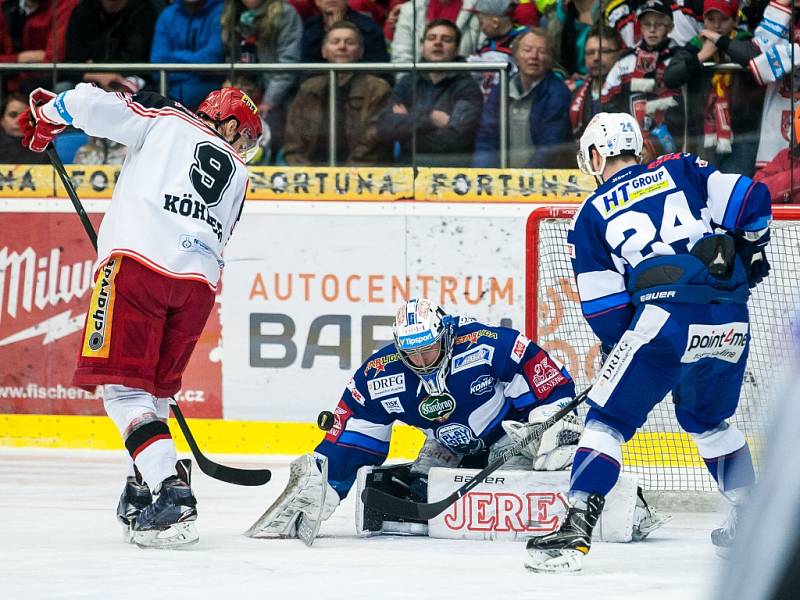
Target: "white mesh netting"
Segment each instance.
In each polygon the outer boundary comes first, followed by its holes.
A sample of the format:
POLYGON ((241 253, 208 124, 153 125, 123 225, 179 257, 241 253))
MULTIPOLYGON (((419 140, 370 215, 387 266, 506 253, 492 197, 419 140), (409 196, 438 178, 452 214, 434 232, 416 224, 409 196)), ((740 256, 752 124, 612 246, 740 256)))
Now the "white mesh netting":
MULTIPOLYGON (((770 276, 754 290, 749 303, 751 315, 751 349, 738 409, 731 421, 746 434, 757 463, 769 414, 770 401, 780 389, 782 360, 791 355, 791 334, 800 304, 797 281, 800 274, 800 211, 791 208, 776 209, 768 255, 771 266, 770 276)), ((528 334, 567 365, 576 382, 576 390, 581 391, 591 384, 600 365, 599 343, 582 317, 566 247, 567 228, 576 208, 554 209, 535 210, 528 223, 527 311, 536 310, 535 319, 529 319, 528 334)), ((692 439, 679 428, 674 416, 671 399, 668 395, 651 413, 646 424, 624 448, 625 471, 637 474, 644 489, 666 491, 711 491, 717 488, 697 454, 692 439)))

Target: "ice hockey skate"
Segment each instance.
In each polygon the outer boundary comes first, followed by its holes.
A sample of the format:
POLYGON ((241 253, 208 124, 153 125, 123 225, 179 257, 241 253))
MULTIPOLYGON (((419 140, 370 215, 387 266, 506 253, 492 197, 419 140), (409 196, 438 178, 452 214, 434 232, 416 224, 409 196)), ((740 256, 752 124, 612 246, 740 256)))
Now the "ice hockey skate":
POLYGON ((170 548, 186 546, 196 543, 199 539, 195 523, 197 517, 196 500, 190 486, 191 461, 178 461, 176 467, 179 475, 167 478, 160 486, 157 499, 139 513, 131 527, 131 541, 141 548, 170 548))
POLYGON ((597 494, 590 494, 586 501, 585 506, 581 508, 580 504, 571 505, 559 530, 553 533, 537 538, 531 538, 527 543, 527 549, 530 556, 524 565, 530 570, 536 572, 576 572, 581 570, 583 556, 588 553, 591 545, 592 532, 602 511, 605 501, 603 497, 597 494))
POLYGON ((123 539, 126 541, 131 541, 131 525, 143 509, 151 504, 153 500, 151 492, 148 486, 144 482, 138 470, 135 470, 135 475, 127 477, 125 487, 121 495, 117 508, 117 520, 123 525, 123 539))
POLYGON ((672 515, 664 513, 649 505, 644 498, 642 489, 640 486, 637 490, 637 502, 634 510, 632 538, 632 541, 642 541, 651 533, 672 520, 672 515))

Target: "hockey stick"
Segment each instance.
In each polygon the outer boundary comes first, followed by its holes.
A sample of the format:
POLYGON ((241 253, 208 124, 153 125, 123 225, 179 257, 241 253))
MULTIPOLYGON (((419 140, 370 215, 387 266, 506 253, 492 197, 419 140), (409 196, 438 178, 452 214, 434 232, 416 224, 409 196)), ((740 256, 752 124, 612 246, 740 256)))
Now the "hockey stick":
POLYGON ((498 458, 478 473, 469 481, 440 501, 429 503, 420 503, 397 497, 377 489, 368 487, 363 490, 361 498, 365 506, 383 513, 411 519, 426 520, 434 518, 482 482, 511 458, 520 454, 525 447, 536 439, 541 437, 544 431, 559 421, 567 414, 572 411, 585 401, 591 388, 589 387, 539 426, 535 428, 518 443, 503 451, 498 458))
MULTIPOLYGON (((201 471, 210 477, 232 484, 247 486, 260 486, 271 480, 271 471, 266 469, 241 469, 222 465, 212 461, 202 454, 190 430, 185 418, 174 397, 169 400, 174 415, 183 434, 201 471)), ((49 159, 64 186, 90 240, 95 250, 97 250, 97 236, 62 162, 52 143, 46 150, 49 159)))

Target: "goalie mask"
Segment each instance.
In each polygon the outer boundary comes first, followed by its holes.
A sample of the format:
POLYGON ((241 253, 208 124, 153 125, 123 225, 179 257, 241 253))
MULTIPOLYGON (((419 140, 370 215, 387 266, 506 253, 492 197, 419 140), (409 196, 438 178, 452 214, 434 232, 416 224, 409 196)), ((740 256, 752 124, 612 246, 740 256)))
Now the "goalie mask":
POLYGON ((448 374, 454 339, 454 319, 447 315, 441 307, 424 298, 410 300, 398 309, 393 327, 394 342, 401 361, 420 378, 425 389, 429 395, 441 395, 446 389, 445 381, 448 374))
POLYGON ((587 126, 580 140, 580 146, 577 156, 577 162, 580 169, 584 174, 600 177, 604 170, 607 158, 617 156, 627 151, 632 152, 640 160, 643 144, 643 137, 638 123, 631 115, 624 113, 607 113, 603 112, 595 115, 587 126), (598 152, 602 160, 599 168, 596 172, 592 166, 591 155, 592 147, 598 152))

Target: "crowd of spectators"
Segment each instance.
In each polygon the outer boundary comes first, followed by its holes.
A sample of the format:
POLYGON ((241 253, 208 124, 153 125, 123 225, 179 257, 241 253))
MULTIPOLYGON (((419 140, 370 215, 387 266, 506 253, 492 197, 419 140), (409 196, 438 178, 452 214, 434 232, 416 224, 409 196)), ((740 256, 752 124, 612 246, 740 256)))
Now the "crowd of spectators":
MULTIPOLYGON (((325 70, 203 71, 170 72, 167 76, 168 95, 193 110, 212 88, 234 84, 251 94, 267 127, 259 164, 328 165, 332 150, 337 165, 414 165, 499 168, 501 106, 507 106, 507 167, 574 168, 574 144, 593 115, 602 110, 630 112, 645 134, 645 159, 680 150, 695 152, 727 172, 774 174, 791 173, 795 99, 793 59, 800 62, 800 46, 796 45, 792 0, 435 0, 0 0, 0 63, 239 63, 262 64, 325 63, 506 62, 509 76, 506 98, 501 96, 497 73, 459 70, 336 73, 336 116, 333 125, 328 111, 330 78, 325 70)), ((158 73, 56 71, 4 72, 1 162, 42 162, 40 157, 13 147, 18 134, 12 122, 31 90, 41 85, 59 91, 86 80, 109 90, 132 93, 144 88, 158 90, 158 73)), ((124 148, 111 141, 66 135, 57 148, 67 161, 114 164, 124 160, 124 148)), ((775 200, 791 201, 793 195, 782 190, 775 200)))

